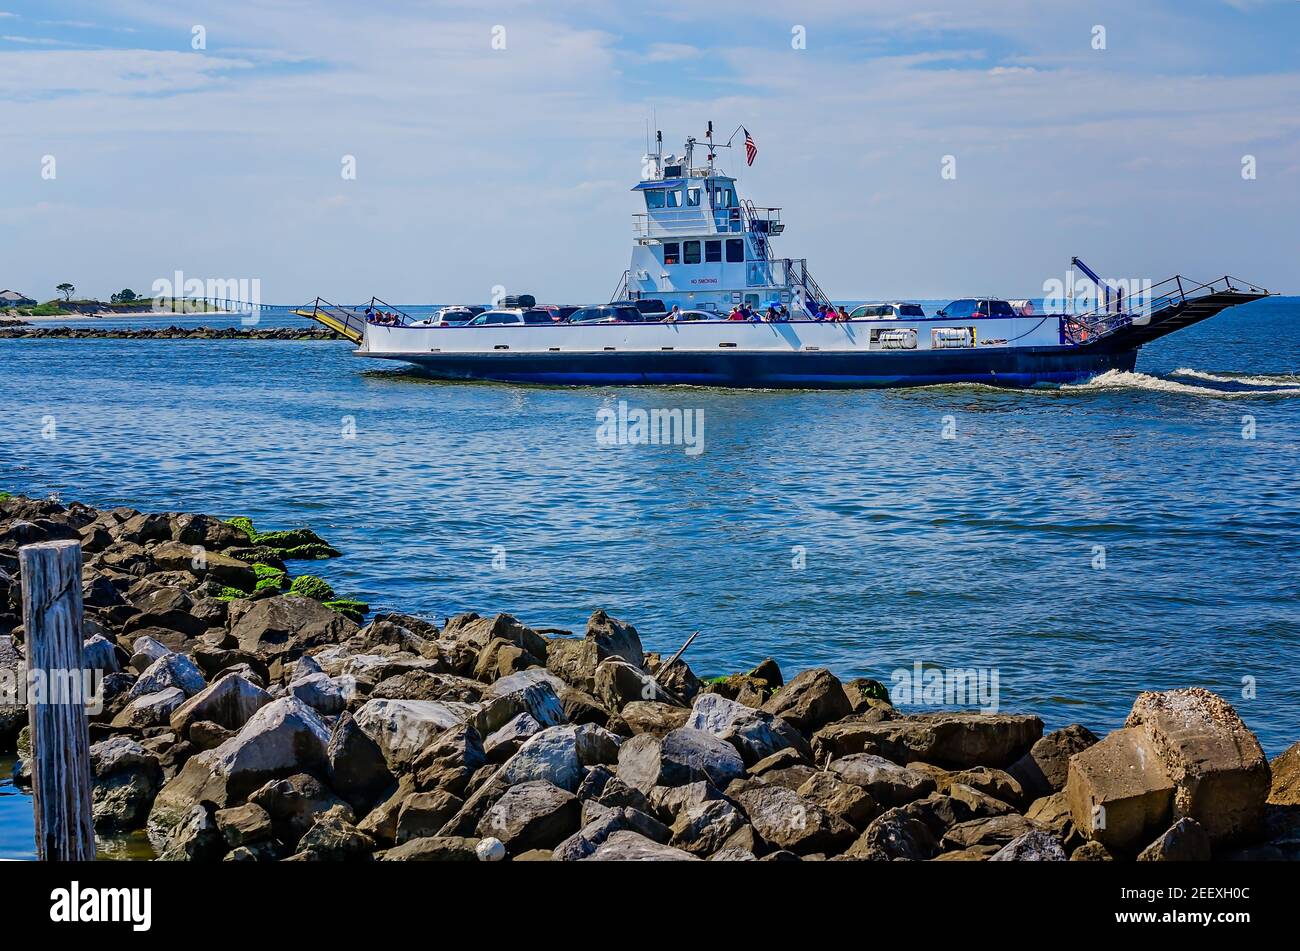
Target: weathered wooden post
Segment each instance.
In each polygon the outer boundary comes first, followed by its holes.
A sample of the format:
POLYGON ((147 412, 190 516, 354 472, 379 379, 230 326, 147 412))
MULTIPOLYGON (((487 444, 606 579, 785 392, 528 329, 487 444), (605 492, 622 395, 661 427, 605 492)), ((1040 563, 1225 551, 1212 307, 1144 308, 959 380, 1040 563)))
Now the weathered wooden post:
POLYGON ((89 701, 83 669, 82 584, 82 551, 77 541, 58 541, 24 546, 19 552, 29 689, 28 710, 32 742, 31 765, 37 858, 48 861, 94 860, 96 855, 91 802, 92 779, 86 705, 89 701))

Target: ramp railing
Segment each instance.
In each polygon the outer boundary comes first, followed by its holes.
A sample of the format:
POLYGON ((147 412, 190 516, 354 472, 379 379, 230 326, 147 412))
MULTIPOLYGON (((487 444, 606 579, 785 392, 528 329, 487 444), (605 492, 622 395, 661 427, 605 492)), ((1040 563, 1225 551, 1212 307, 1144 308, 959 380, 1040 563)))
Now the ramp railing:
POLYGON ((1135 298, 1131 294, 1127 301, 1122 295, 1116 298, 1110 308, 1104 306, 1079 314, 1063 314, 1063 325, 1067 341, 1076 344, 1086 343, 1110 334, 1134 323, 1136 318, 1159 320, 1162 314, 1217 294, 1238 293, 1244 296, 1266 296, 1268 291, 1249 282, 1228 275, 1206 282, 1197 282, 1179 274, 1154 285, 1135 298), (1135 300, 1139 303, 1136 308, 1131 306, 1135 300))
POLYGON ((350 340, 358 344, 363 341, 366 321, 365 316, 354 309, 333 304, 317 296, 310 306, 305 306, 294 312, 299 315, 314 320, 350 340))

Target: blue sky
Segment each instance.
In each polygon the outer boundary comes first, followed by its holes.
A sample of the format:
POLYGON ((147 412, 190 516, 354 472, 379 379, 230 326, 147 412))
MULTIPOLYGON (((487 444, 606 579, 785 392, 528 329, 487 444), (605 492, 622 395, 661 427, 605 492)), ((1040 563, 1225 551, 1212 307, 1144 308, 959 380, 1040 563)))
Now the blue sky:
POLYGON ((0 0, 0 284, 45 299, 66 279, 93 296, 149 285, 177 270, 202 278, 260 278, 265 300, 384 298, 402 301, 486 300, 495 285, 574 303, 608 296, 627 262, 646 123, 653 112, 671 149, 712 120, 720 131, 744 123, 761 147, 752 170, 731 161, 747 197, 785 210, 779 254, 807 258, 815 277, 835 298, 1033 296, 1078 253, 1107 276, 1161 279, 1177 271, 1204 279, 1228 272, 1292 293, 1300 232, 1300 3, 1293 0, 1099 0, 738 2, 364 3, 321 2, 35 3, 0 0), (356 180, 339 175, 344 155, 356 156, 356 180), (943 156, 956 157, 956 180, 941 178, 943 156), (794 27, 806 29, 806 49, 791 48, 794 27), (1241 177, 1245 155, 1255 156, 1256 178, 1241 177), (194 26, 204 28, 206 49, 191 49, 194 26), (492 49, 493 27, 505 27, 505 49, 492 49), (1092 49, 1096 26, 1105 27, 1106 49, 1092 49), (53 155, 55 177, 41 175, 53 155))

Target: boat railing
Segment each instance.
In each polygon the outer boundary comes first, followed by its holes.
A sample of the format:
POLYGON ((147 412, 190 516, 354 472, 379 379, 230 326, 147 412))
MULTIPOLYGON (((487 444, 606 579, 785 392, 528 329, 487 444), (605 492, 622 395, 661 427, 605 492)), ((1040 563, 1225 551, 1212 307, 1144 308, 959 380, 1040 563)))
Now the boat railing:
POLYGON ((742 203, 742 207, 745 218, 745 230, 762 234, 779 235, 784 231, 784 225, 781 220, 781 209, 777 207, 763 207, 755 206, 751 200, 745 199, 742 203))
POLYGON ((309 306, 305 306, 296 312, 321 324, 356 343, 361 343, 364 337, 366 318, 355 309, 334 304, 318 296, 309 306))
POLYGON ((372 313, 376 311, 397 315, 400 325, 405 325, 414 322, 414 318, 410 315, 398 308, 377 297, 372 297, 370 303, 369 308, 372 313))
POLYGON ((635 238, 657 238, 683 236, 688 237, 709 233, 713 220, 707 209, 698 206, 688 208, 659 212, 653 216, 647 213, 633 214, 633 230, 635 238))
POLYGON ((813 278, 808 270, 806 259, 776 258, 770 261, 773 284, 801 292, 806 302, 820 306, 830 304, 830 299, 813 278))
POLYGON ((614 292, 610 299, 611 302, 624 300, 628 299, 630 273, 630 269, 624 271, 614 292))
POLYGON ((1144 321, 1171 308, 1180 307, 1213 294, 1236 292, 1254 295, 1267 295, 1268 291, 1251 283, 1228 275, 1205 282, 1199 282, 1181 275, 1176 275, 1127 298, 1120 292, 1104 305, 1082 313, 1062 315, 1065 335, 1069 342, 1077 344, 1093 341, 1131 324, 1137 319, 1144 321))

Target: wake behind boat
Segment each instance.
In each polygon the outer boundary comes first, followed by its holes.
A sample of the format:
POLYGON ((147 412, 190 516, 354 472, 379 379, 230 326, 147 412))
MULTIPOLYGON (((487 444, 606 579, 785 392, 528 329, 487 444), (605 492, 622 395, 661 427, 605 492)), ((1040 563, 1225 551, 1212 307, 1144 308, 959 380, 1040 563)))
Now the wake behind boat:
POLYGON ((1133 371, 1140 346, 1234 306, 1265 297, 1267 290, 1230 277, 1200 283, 1177 276, 1137 292, 1103 281, 1076 257, 1072 262, 1094 286, 1097 306, 1074 313, 1073 294, 1060 313, 1033 314, 1031 307, 983 298, 967 298, 929 316, 913 304, 836 311, 802 259, 778 257, 772 242, 785 231, 780 209, 759 207, 739 196, 736 179, 715 166, 717 151, 710 122, 705 164, 695 164, 696 139, 687 139, 683 156, 664 155, 659 133, 655 152, 645 155, 645 176, 634 188, 646 205, 635 217, 631 261, 608 305, 579 308, 539 308, 526 296, 482 314, 462 309, 463 318, 417 321, 374 298, 367 308, 336 306, 320 298, 296 313, 320 322, 359 344, 357 355, 408 362, 434 378, 553 384, 690 384, 732 387, 817 388, 895 387, 968 382, 1015 387, 1077 383, 1109 371, 1133 371))

